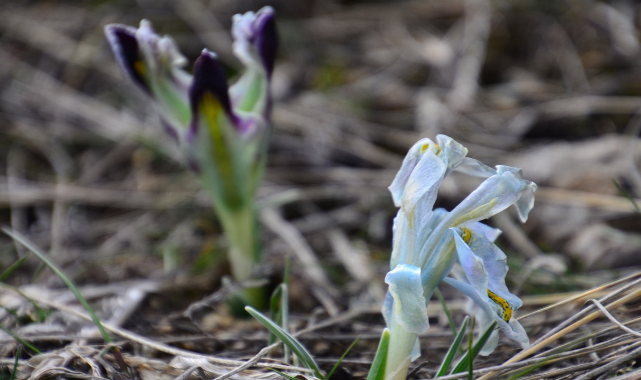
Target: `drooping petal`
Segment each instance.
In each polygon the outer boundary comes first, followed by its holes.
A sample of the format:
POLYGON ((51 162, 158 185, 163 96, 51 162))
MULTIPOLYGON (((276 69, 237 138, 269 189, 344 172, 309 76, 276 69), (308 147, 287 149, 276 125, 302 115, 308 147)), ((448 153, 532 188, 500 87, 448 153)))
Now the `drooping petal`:
POLYGON ((468 151, 464 146, 456 141, 450 137, 445 135, 437 135, 437 141, 438 145, 442 152, 441 154, 442 160, 446 163, 448 172, 457 169, 465 159, 465 157, 468 151))
POLYGON ((519 218, 524 224, 527 220, 530 210, 534 207, 534 194, 537 188, 536 184, 530 181, 527 186, 523 191, 521 196, 515 205, 518 212, 519 218))
POLYGON ((394 301, 393 311, 394 315, 394 321, 398 323, 408 332, 419 334, 425 331, 429 326, 429 320, 427 314, 426 301, 423 295, 423 288, 421 284, 421 272, 420 268, 406 264, 400 264, 386 275, 385 281, 389 286, 389 292, 392 296, 394 301))
POLYGON ((496 175, 490 177, 486 180, 457 206, 450 214, 447 219, 448 226, 457 226, 466 223, 474 222, 485 219, 502 211, 517 202, 523 192, 527 189, 530 182, 524 180, 511 171, 503 170, 498 170, 496 175))
POLYGON ((517 297, 510 293, 505 283, 505 278, 508 272, 507 259, 506 255, 492 242, 483 235, 472 232, 468 245, 475 256, 482 260, 488 276, 488 287, 492 292, 506 301, 507 301, 513 312, 522 306, 522 301, 517 297))
MULTIPOLYGON (((481 297, 487 292, 488 286, 488 274, 484 265, 484 261, 473 252, 468 245, 460 235, 459 233, 453 233, 458 258, 467 278, 468 282, 474 287, 481 297)), ((455 231, 459 229, 450 229, 450 231, 455 231)))
POLYGON ((487 178, 491 176, 496 174, 496 170, 490 167, 475 159, 465 157, 462 161, 460 165, 455 169, 458 172, 472 176, 487 178))
POLYGON ((401 206, 406 185, 412 172, 418 163, 421 157, 426 150, 431 149, 436 153, 436 147, 432 140, 425 138, 423 138, 413 145, 409 150, 403 161, 402 165, 389 188, 388 188, 392 196, 393 201, 396 207, 401 207, 401 206))

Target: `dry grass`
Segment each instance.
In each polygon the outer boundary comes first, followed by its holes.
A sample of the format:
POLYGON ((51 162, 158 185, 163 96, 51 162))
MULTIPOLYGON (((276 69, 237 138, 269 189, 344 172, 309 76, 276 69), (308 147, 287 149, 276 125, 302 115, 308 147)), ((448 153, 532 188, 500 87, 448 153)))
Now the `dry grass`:
MULTIPOLYGON (((636 361, 641 354, 638 271, 641 264, 640 218, 632 202, 620 194, 613 179, 633 198, 641 197, 639 138, 641 98, 639 6, 634 2, 454 0, 430 1, 275 1, 283 44, 274 76, 275 104, 270 162, 259 196, 265 260, 262 272, 269 286, 278 284, 286 256, 293 257, 290 300, 292 329, 327 370, 358 335, 363 336, 334 378, 365 378, 383 325, 379 310, 385 290, 382 278, 387 270, 394 208, 386 190, 408 148, 420 137, 446 133, 469 147, 471 156, 490 164, 522 166, 526 177, 538 183, 537 203, 526 226, 520 226, 510 213, 489 221, 505 232, 500 244, 509 256, 511 288, 519 291, 526 305, 520 313, 534 345, 521 353, 505 342, 493 356, 475 360, 478 378, 508 378, 529 367, 526 379, 564 379, 641 378, 636 361)), ((263 1, 111 1, 77 4, 56 0, 47 2, 4 1, 0 7, 0 168, 0 221, 23 234, 46 251, 80 287, 124 353, 132 377, 148 379, 225 378, 236 366, 247 366, 232 378, 274 378, 264 367, 296 369, 267 355, 265 330, 252 321, 231 319, 221 301, 230 288, 220 280, 229 271, 223 259, 226 246, 207 196, 184 166, 176 149, 158 133, 158 118, 142 94, 120 76, 102 33, 102 26, 113 21, 135 25, 143 17, 151 20, 159 32, 172 34, 187 56, 193 59, 204 46, 218 52, 232 75, 238 67, 230 51, 230 15, 263 6, 263 1)), ((38 355, 27 349, 19 359, 17 378, 125 378, 99 336, 62 282, 30 256, 3 282, 0 291, 0 324, 44 353, 38 355)), ((452 338, 439 303, 430 303, 432 326, 421 340, 424 356, 413 364, 413 379, 431 378, 452 338)), ((444 182, 437 206, 451 208, 476 185, 456 176, 444 182)), ((0 273, 28 253, 6 236, 1 238, 0 273)), ((6 376, 12 368, 18 342, 0 331, 0 363, 6 376)), ((442 288, 457 322, 463 319, 465 303, 460 294, 442 288)))

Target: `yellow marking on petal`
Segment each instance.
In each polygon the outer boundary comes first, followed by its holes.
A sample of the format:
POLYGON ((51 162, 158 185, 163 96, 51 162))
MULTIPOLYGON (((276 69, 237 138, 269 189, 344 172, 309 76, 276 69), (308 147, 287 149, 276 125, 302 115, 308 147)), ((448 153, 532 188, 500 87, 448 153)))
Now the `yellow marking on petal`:
POLYGON ((429 148, 429 144, 427 143, 422 145, 420 150, 420 154, 422 154, 429 148))
POLYGON ((461 236, 465 243, 469 243, 471 239, 472 235, 470 230, 467 228, 462 228, 462 234, 461 236))
POLYGON ((133 64, 134 70, 139 74, 143 76, 144 76, 146 71, 146 67, 143 61, 141 60, 137 60, 133 62, 133 64))
POLYGON ((503 309, 503 313, 502 318, 507 322, 510 320, 513 312, 513 310, 506 300, 496 294, 490 290, 488 289, 487 291, 489 298, 503 309))
POLYGON ((434 144, 437 149, 436 153, 434 154, 439 155, 441 153, 441 149, 439 145, 438 144, 434 144))

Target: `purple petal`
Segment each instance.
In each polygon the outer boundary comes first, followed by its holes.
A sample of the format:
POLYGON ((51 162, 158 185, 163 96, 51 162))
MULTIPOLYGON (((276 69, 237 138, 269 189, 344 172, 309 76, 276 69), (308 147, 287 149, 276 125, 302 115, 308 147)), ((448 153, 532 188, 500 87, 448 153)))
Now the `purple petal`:
POLYGON ((227 81, 224 70, 214 53, 204 50, 194 64, 193 81, 189 91, 189 96, 192 113, 192 123, 188 137, 188 141, 195 135, 198 123, 199 110, 203 101, 207 94, 211 95, 219 104, 235 125, 237 125, 237 118, 233 115, 228 90, 227 81))
POLYGON ((278 35, 276 27, 274 10, 270 7, 263 7, 257 14, 254 26, 256 38, 256 45, 264 66, 270 77, 273 70, 278 44, 278 35))
POLYGON ((108 40, 117 61, 122 70, 128 74, 134 82, 138 84, 145 92, 151 95, 151 91, 141 72, 144 66, 144 62, 140 54, 138 42, 135 37, 135 33, 137 29, 129 26, 118 24, 110 24, 105 27, 105 35, 108 40))

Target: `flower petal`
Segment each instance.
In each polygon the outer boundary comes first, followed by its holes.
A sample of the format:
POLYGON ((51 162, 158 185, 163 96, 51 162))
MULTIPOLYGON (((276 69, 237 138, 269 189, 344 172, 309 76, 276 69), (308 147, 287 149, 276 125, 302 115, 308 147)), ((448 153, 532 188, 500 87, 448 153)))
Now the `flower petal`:
POLYGON ((111 47, 117 62, 123 72, 129 75, 131 79, 143 89, 147 94, 151 95, 151 90, 144 77, 143 73, 144 63, 141 56, 138 43, 135 37, 136 28, 125 25, 117 24, 110 24, 105 27, 105 34, 111 47))
POLYGON ((389 188, 394 203, 396 207, 401 207, 404 191, 409 178, 424 152, 429 149, 436 149, 435 145, 431 139, 423 138, 416 143, 410 148, 403 161, 402 165, 389 188))
MULTIPOLYGON (((453 233, 457 254, 460 263, 470 284, 475 288, 481 298, 487 298, 488 280, 488 275, 483 260, 475 254, 464 240, 459 233, 453 233)), ((450 231, 455 231, 459 229, 450 229, 450 231)))
POLYGON ((425 331, 429 326, 429 320, 427 314, 426 300, 423 295, 423 288, 421 284, 421 271, 418 267, 406 264, 401 264, 386 274, 385 281, 389 286, 389 292, 392 296, 394 301, 394 305, 393 309, 395 322, 397 322, 408 332, 419 334, 425 331))
POLYGON ((523 192, 528 187, 529 181, 524 180, 510 171, 505 171, 498 170, 496 175, 492 176, 486 180, 457 206, 450 214, 447 221, 449 226, 456 226, 466 223, 474 222, 485 219, 502 211, 511 205, 517 202, 523 192))

